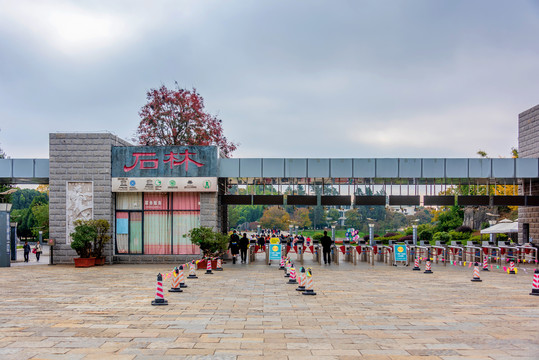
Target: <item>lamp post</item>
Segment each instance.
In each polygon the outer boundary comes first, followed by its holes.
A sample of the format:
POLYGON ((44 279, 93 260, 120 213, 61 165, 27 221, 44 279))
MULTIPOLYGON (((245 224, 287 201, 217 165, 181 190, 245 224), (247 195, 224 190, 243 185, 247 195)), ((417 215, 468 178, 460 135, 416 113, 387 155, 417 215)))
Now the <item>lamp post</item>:
POLYGON ((295 235, 297 236, 298 235, 298 231, 299 227, 297 224, 295 227, 295 235))
POLYGON ((417 228, 418 228, 417 224, 413 224, 412 226, 413 230, 413 245, 416 246, 417 244, 417 228))
POLYGON ((260 230, 261 226, 259 225, 257 225, 257 236, 260 236, 260 230))
POLYGON ((375 245, 374 244, 374 228, 375 224, 374 223, 370 223, 368 224, 369 228, 369 241, 371 246, 375 245))
POLYGON ((336 227, 337 226, 333 225, 331 227, 332 231, 331 229, 332 236, 330 237, 332 237, 332 241, 335 242, 335 231, 336 227))

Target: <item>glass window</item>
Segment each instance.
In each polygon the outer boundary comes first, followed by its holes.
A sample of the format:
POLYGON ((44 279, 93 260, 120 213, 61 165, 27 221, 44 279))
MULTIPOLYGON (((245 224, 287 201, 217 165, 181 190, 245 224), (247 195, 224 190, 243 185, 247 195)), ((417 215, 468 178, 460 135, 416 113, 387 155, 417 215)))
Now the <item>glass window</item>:
POLYGON ((191 193, 188 192, 184 193, 173 193, 173 210, 193 210, 200 211, 200 193, 191 193))
POLYGON ((142 254, 142 212, 132 212, 130 214, 129 231, 130 229, 129 238, 129 245, 130 253, 137 254, 142 254))
POLYGON ((129 212, 116 212, 116 239, 117 249, 118 253, 129 253, 128 242, 128 220, 129 212))
POLYGON ((200 212, 190 211, 173 211, 173 254, 200 254, 200 250, 198 246, 192 244, 190 240, 184 236, 192 229, 200 226, 200 212))
POLYGON ((117 193, 116 200, 116 209, 121 210, 142 210, 142 193, 117 193))
POLYGON ((144 214, 144 254, 171 254, 171 230, 170 213, 167 211, 146 211, 144 214))

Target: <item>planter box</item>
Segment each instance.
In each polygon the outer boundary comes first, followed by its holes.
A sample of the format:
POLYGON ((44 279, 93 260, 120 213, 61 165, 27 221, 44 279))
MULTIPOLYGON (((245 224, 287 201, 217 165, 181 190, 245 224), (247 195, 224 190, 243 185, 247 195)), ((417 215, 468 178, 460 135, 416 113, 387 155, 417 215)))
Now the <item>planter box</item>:
MULTIPOLYGON (((198 262, 197 269, 207 269, 207 260, 201 260, 198 262)), ((212 260, 212 270, 214 270, 216 268, 217 264, 217 260, 212 260)))
POLYGON ((74 258, 75 266, 76 267, 91 267, 95 265, 95 257, 90 257, 92 258, 74 258))
POLYGON ((103 266, 105 263, 106 258, 104 257, 97 257, 99 258, 95 258, 95 266, 103 266))

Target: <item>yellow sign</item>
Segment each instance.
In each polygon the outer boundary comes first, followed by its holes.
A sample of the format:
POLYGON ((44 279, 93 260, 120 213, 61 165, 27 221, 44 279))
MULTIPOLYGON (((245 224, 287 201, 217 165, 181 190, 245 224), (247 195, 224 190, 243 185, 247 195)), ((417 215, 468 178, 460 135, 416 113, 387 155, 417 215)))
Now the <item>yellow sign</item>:
POLYGON ((280 244, 280 239, 278 238, 271 238, 270 240, 270 244, 274 245, 275 244, 280 244))

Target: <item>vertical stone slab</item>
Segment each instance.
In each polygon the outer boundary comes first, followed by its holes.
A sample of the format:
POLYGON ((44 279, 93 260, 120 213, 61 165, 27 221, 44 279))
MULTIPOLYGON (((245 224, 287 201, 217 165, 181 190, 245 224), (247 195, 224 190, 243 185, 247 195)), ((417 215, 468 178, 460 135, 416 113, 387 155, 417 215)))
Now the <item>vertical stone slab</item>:
MULTIPOLYGON (((518 141, 519 157, 524 158, 535 158, 539 157, 539 104, 519 114, 518 128, 519 132, 518 137, 518 141)), ((523 223, 529 224, 529 234, 535 244, 539 244, 539 207, 519 207, 519 242, 526 241, 523 237, 523 223)), ((539 195, 539 181, 533 181, 530 183, 529 180, 520 185, 521 195, 539 195)))

